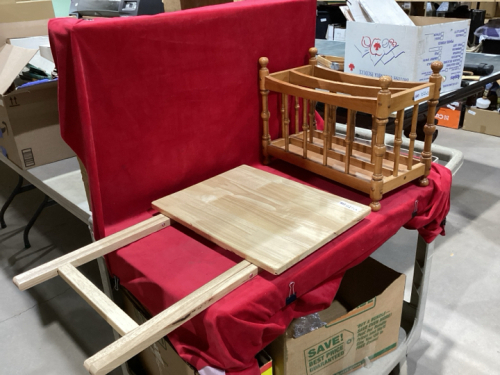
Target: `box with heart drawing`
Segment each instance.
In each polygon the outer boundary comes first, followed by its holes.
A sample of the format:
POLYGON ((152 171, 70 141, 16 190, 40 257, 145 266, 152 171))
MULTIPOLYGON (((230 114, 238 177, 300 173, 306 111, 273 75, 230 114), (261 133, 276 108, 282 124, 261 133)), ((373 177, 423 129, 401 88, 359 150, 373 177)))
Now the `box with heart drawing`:
POLYGON ((393 80, 427 82, 432 73, 431 66, 432 62, 437 61, 443 62, 444 66, 440 73, 443 77, 442 91, 447 92, 459 88, 464 64, 470 20, 435 18, 437 17, 410 17, 415 26, 397 25, 363 22, 348 22, 346 34, 345 67, 344 71, 376 78, 386 75, 391 76, 393 80))

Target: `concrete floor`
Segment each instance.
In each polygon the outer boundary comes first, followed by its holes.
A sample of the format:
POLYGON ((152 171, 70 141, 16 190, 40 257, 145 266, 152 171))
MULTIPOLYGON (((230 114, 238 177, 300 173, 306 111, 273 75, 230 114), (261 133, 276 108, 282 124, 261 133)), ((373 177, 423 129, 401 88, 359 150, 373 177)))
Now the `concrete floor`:
MULTIPOLYGON (((500 138, 462 131, 439 128, 439 136, 436 143, 464 151, 465 163, 454 179, 452 191, 452 208, 447 220, 447 236, 437 239, 422 337, 408 357, 408 373, 422 375, 453 375, 500 374, 500 327, 498 321, 500 314, 500 289, 499 285, 500 259, 497 255, 500 241, 500 228, 498 221, 500 214, 500 138)), ((58 206, 47 208, 34 226, 30 236, 32 248, 24 249, 21 232, 44 195, 36 190, 18 196, 6 214, 7 228, 0 231, 0 375, 86 374, 83 364, 85 359, 112 342, 113 336, 109 326, 70 288, 59 277, 21 293, 11 281, 13 276, 91 242, 86 225, 58 206)), ((416 232, 402 230, 375 253, 374 257, 401 272, 409 273, 413 268, 416 232)), ((4 202, 17 181, 16 174, 0 162, 0 205, 4 202)), ((85 275, 100 286, 97 265, 94 261, 80 268, 85 275)), ((407 286, 412 281, 408 275, 407 286)))

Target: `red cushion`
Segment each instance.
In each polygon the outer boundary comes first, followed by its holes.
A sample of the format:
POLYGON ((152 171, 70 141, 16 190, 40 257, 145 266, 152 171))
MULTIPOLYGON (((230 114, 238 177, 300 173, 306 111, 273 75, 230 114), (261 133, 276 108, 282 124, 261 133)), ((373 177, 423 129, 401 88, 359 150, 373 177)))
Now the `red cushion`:
MULTIPOLYGON (((345 270, 361 262, 399 230, 405 224, 410 228, 417 226, 428 242, 442 232, 441 223, 449 209, 450 170, 438 165, 433 165, 429 186, 424 188, 411 183, 385 196, 382 202, 382 209, 376 213, 372 212, 367 218, 308 257, 281 275, 274 276, 264 271, 198 316, 189 321, 168 336, 180 355, 198 369, 208 365, 229 370, 228 374, 258 374, 258 369, 254 355, 284 331, 293 318, 321 310, 329 306, 335 295, 345 270), (298 300, 287 307, 285 301, 289 293, 289 284, 294 281, 298 300), (411 220, 416 200, 418 200, 418 215, 411 220)), ((112 254, 109 258, 112 273, 119 277, 121 284, 131 292, 154 315, 158 313, 242 260, 237 256, 222 249, 178 224, 147 237, 112 254)), ((277 161, 268 167, 256 163, 254 167, 366 204, 371 201, 368 196, 288 164, 277 161)), ((127 221, 124 226, 133 224, 127 221)))

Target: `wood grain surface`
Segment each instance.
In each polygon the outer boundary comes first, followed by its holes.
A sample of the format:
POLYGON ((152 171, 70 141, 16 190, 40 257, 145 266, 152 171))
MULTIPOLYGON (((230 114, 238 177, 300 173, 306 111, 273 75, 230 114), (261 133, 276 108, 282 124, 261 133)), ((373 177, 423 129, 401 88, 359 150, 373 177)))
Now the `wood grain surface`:
POLYGON ((369 207, 248 166, 243 165, 234 169, 176 193, 153 202, 153 207, 169 217, 179 222, 222 247, 235 253, 265 270, 274 274, 280 274, 367 216, 371 212, 369 207))

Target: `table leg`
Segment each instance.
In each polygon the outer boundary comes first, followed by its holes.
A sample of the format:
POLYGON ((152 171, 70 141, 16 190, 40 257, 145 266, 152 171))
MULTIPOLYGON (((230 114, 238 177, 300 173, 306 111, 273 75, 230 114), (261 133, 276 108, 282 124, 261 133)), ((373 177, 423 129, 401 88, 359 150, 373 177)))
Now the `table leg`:
POLYGON ((32 227, 44 208, 52 206, 58 203, 52 199, 48 196, 46 194, 42 203, 37 209, 33 216, 28 223, 24 230, 23 239, 24 237, 25 248, 27 249, 31 247, 29 240, 29 232, 32 227))
POLYGON ((10 205, 15 197, 17 195, 30 190, 34 189, 35 187, 34 185, 30 184, 23 186, 24 181, 23 177, 19 175, 19 178, 18 182, 16 186, 2 207, 0 211, 0 225, 2 229, 7 227, 4 218, 5 213, 7 209, 10 205))

